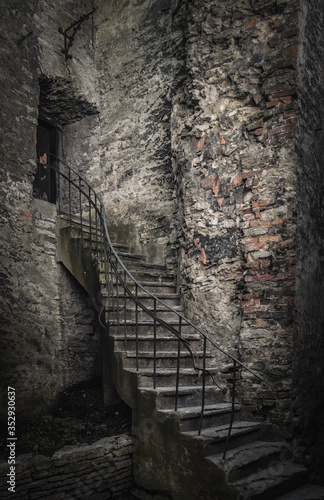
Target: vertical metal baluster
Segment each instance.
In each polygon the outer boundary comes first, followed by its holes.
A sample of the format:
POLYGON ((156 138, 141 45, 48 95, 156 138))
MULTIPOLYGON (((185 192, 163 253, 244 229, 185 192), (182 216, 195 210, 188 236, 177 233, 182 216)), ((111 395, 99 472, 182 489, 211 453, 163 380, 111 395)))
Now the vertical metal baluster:
POLYGON ((138 372, 139 367, 138 356, 139 347, 138 336, 138 286, 136 282, 135 289, 135 296, 136 300, 135 309, 135 322, 136 340, 136 369, 138 372))
POLYGON ((120 325, 119 306, 119 288, 118 269, 118 261, 116 256, 115 265, 115 269, 116 287, 116 293, 117 311, 117 315, 118 335, 120 332, 120 325))
POLYGON ((233 363, 233 376, 234 376, 232 392, 232 400, 231 419, 230 424, 228 432, 227 438, 223 455, 223 460, 225 460, 226 455, 228 447, 232 429, 234 419, 235 407, 235 400, 236 380, 236 372, 237 368, 236 365, 236 361, 234 358, 233 363))
POLYGON ((109 270, 108 251, 106 246, 105 244, 104 251, 104 270, 105 274, 106 292, 107 297, 106 301, 106 305, 105 307, 107 312, 107 316, 106 320, 108 325, 109 325, 109 321, 111 314, 109 314, 110 300, 110 281, 109 270))
POLYGON ((58 212, 60 215, 61 211, 61 183, 60 185, 61 179, 60 164, 58 161, 57 179, 57 202, 58 212))
POLYGON ((115 310, 115 306, 114 287, 114 275, 112 263, 112 259, 110 250, 109 248, 110 256, 109 260, 110 270, 110 280, 111 296, 112 298, 110 307, 112 312, 112 316, 114 316, 115 310))
POLYGON ((102 262, 103 258, 103 246, 104 228, 102 212, 102 206, 100 203, 100 214, 99 219, 100 223, 99 228, 100 226, 100 262, 102 262))
POLYGON ((207 339, 204 335, 203 357, 203 363, 202 384, 202 398, 201 413, 199 425, 198 435, 200 435, 201 434, 203 418, 204 417, 205 401, 205 395, 206 375, 206 347, 207 339))
POLYGON ((97 204, 97 196, 95 193, 95 222, 96 238, 96 254, 100 253, 99 252, 98 247, 98 221, 97 204))
POLYGON ((91 189, 89 185, 89 230, 90 236, 89 234, 90 241, 90 245, 91 247, 92 239, 92 229, 91 212, 91 189))
POLYGON ((127 284, 127 274, 125 270, 124 271, 124 301, 123 305, 124 309, 124 333, 125 351, 127 347, 127 330, 126 326, 127 316, 127 308, 126 310, 127 304, 127 290, 126 292, 127 284))
POLYGON ((82 188, 81 177, 79 177, 79 202, 80 216, 81 234, 83 233, 82 215, 82 188))
POLYGON ((154 342, 153 346, 154 352, 154 358, 153 377, 153 386, 155 390, 156 388, 156 351, 157 349, 156 342, 157 328, 156 330, 157 325, 156 318, 156 299, 154 296, 154 342))
POLYGON ((48 171, 48 176, 47 174, 48 180, 48 201, 52 200, 51 199, 51 169, 50 164, 51 160, 49 157, 49 161, 47 165, 48 171))
POLYGON ((71 171, 69 167, 68 170, 69 175, 68 173, 69 190, 68 188, 69 193, 68 198, 69 196, 68 204, 69 202, 69 218, 70 222, 72 222, 71 207, 71 171))
MULTIPOLYGON (((179 388, 180 368, 180 361, 181 347, 181 343, 180 338, 178 340, 178 346, 177 361, 177 365, 176 384, 175 403, 175 411, 179 410, 178 409, 178 400, 179 388)), ((179 318, 179 338, 181 335, 182 325, 182 318, 180 315, 179 318)))

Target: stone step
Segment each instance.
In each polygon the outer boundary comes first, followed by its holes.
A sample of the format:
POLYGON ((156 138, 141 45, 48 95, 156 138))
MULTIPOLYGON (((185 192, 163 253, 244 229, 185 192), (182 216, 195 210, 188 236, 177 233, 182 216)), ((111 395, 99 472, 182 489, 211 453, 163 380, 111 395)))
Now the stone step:
MULTIPOLYGON (((124 300, 125 300, 123 295, 118 295, 118 302, 117 299, 117 294, 108 296, 105 292, 105 290, 101 293, 102 302, 105 307, 107 311, 117 310, 117 303, 120 310, 124 305, 124 300)), ((156 301, 156 305, 161 308, 166 306, 170 306, 174 309, 180 306, 179 295, 177 294, 159 294, 159 299, 163 302, 156 301)), ((148 294, 142 293, 137 296, 138 301, 149 310, 154 310, 154 298, 148 294)), ((135 302, 133 298, 127 295, 126 300, 126 307, 130 309, 135 302)), ((138 311, 145 310, 138 304, 138 311)))
MULTIPOLYGON (((173 351, 160 351, 156 353, 156 368, 176 368, 178 360, 178 353, 177 349, 173 351)), ((154 363, 154 352, 138 352, 138 363, 139 367, 144 368, 149 368, 153 369, 154 363)), ((191 354, 188 350, 182 350, 180 353, 180 369, 185 368, 191 368, 191 366, 194 371, 193 364, 193 358, 191 354)), ((123 364, 124 368, 132 368, 136 367, 136 352, 132 351, 129 351, 124 354, 123 364)), ((198 352, 199 359, 201 360, 200 364, 202 365, 203 361, 202 360, 203 352, 198 352)), ((207 353, 206 356, 211 357, 210 353, 207 353)))
MULTIPOLYGON (((167 369, 165 368, 158 368, 156 371, 156 387, 162 387, 164 386, 175 387, 177 376, 177 370, 172 368, 167 369)), ((198 375, 192 367, 190 368, 181 368, 179 375, 179 383, 180 385, 197 387, 197 384, 202 385, 202 376, 198 380, 198 375)), ((140 368, 137 374, 139 387, 153 387, 153 370, 147 370, 140 368)), ((217 376, 216 378, 216 382, 222 390, 227 388, 224 381, 219 381, 217 376)), ((205 381, 206 384, 211 384, 214 382, 212 378, 209 374, 206 374, 205 381)))
POLYGON ((315 484, 308 483, 288 493, 275 498, 275 500, 324 500, 324 486, 315 484))
MULTIPOLYGON (((139 347, 140 351, 146 351, 153 352, 154 348, 154 331, 149 335, 142 335, 141 333, 136 341, 136 335, 127 335, 127 340, 125 345, 125 338, 123 334, 113 336, 114 342, 114 346, 116 351, 130 350, 135 350, 137 342, 139 347)), ((156 350, 161 351, 174 350, 178 348, 178 338, 174 335, 165 335, 167 334, 162 335, 158 334, 156 337, 156 350)), ((185 337, 186 339, 194 349, 198 350, 201 343, 200 335, 194 334, 190 334, 185 337)))
MULTIPOLYGON (((163 409, 159 410, 163 415, 174 416, 174 418, 180 418, 180 427, 182 432, 191 432, 193 437, 198 435, 198 431, 201 419, 201 405, 197 406, 193 406, 179 409, 176 411, 173 409, 163 409)), ((205 405, 204 412, 202 419, 202 429, 213 428, 224 425, 228 426, 230 422, 232 406, 230 402, 223 402, 211 405, 205 405)), ((235 413, 240 412, 240 405, 236 404, 235 407, 235 413)))
MULTIPOLYGON (((116 319, 107 321, 109 329, 109 334, 112 336, 118 335, 122 335, 126 334, 126 337, 136 335, 136 329, 140 335, 147 336, 153 336, 154 328, 154 323, 153 319, 145 321, 139 321, 137 327, 135 321, 126 320, 126 324, 120 317, 119 327, 116 319)), ((156 322, 156 330, 158 335, 176 335, 166 327, 156 322)), ((185 339, 186 335, 195 334, 195 330, 192 326, 188 324, 184 324, 181 329, 182 335, 185 339)), ((168 325, 178 331, 179 323, 175 322, 168 325)))
POLYGON ((162 306, 157 307, 155 311, 152 307, 147 307, 149 313, 140 307, 139 306, 136 313, 136 307, 129 306, 127 301, 126 304, 126 308, 119 306, 119 308, 111 306, 106 307, 106 311, 111 319, 115 318, 116 319, 119 314, 119 318, 123 318, 126 313, 126 319, 131 321, 135 321, 136 317, 139 321, 149 319, 154 317, 154 312, 156 313, 156 317, 164 321, 169 322, 177 322, 179 317, 177 313, 183 313, 182 308, 178 305, 172 305, 173 312, 172 310, 162 306))
POLYGON ((216 465, 224 470, 230 482, 236 481, 252 474, 257 470, 263 469, 274 464, 285 458, 285 455, 288 451, 288 447, 282 442, 276 442, 256 441, 241 447, 229 450, 226 455, 226 460, 224 461, 221 454, 217 454, 206 457, 206 460, 216 465))
MULTIPOLYGON (((160 293, 165 294, 173 294, 177 293, 175 284, 172 282, 142 281, 141 280, 141 285, 147 290, 158 297, 160 293)), ((115 291, 114 294, 116 295, 116 290, 118 286, 119 295, 124 294, 124 286, 120 283, 113 283, 111 289, 115 291)), ((135 286, 134 282, 129 280, 125 283, 127 288, 134 294, 135 286)), ((104 290, 106 287, 104 281, 102 284, 104 290)))
POLYGON ((143 266, 139 269, 135 269, 132 265, 128 269, 130 273, 136 280, 140 282, 148 281, 155 281, 159 282, 166 281, 174 283, 175 281, 175 276, 164 268, 165 269, 158 268, 153 265, 151 267, 143 266))
MULTIPOLYGON (((119 257, 123 263, 127 261, 127 263, 131 262, 140 265, 144 264, 146 260, 146 257, 142 255, 124 251, 122 250, 120 250, 117 252, 119 257)), ((128 267, 128 265, 125 266, 128 267)))
MULTIPOLYGON (((232 485, 237 492, 244 498, 247 498, 253 500, 274 500, 280 495, 288 493, 305 483, 308 473, 307 469, 302 465, 281 461, 279 461, 274 463, 267 468, 258 471, 241 480, 233 482, 232 485)), ((300 499, 305 500, 301 496, 300 499)))
MULTIPOLYGON (((228 425, 220 425, 216 427, 208 427, 202 430, 201 435, 197 436, 195 431, 186 431, 184 434, 200 440, 204 447, 206 456, 222 453, 224 449, 224 442, 226 441, 228 433, 228 425)), ((254 422, 238 421, 240 422, 234 422, 232 427, 231 436, 228 449, 232 449, 239 446, 244 446, 258 439, 262 429, 262 423, 254 422)))
MULTIPOLYGON (((198 406, 201 405, 202 397, 202 388, 189 386, 188 387, 178 386, 177 405, 179 410, 188 407, 198 406)), ((146 391, 153 391, 156 395, 156 407, 158 410, 167 409, 174 409, 176 402, 176 389, 173 387, 158 387, 157 389, 147 388, 139 388, 140 392, 145 394, 146 391)), ((205 386, 205 405, 215 405, 218 403, 222 402, 223 396, 222 392, 218 388, 214 386, 205 386)))

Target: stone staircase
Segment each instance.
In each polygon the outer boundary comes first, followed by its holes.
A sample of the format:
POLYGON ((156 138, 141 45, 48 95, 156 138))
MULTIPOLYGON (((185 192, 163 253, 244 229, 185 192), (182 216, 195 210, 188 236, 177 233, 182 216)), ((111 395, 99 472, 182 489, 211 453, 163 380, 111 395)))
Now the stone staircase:
MULTIPOLYGON (((98 257, 98 250, 92 242, 92 250, 97 260, 102 301, 105 309, 105 320, 107 327, 105 342, 107 349, 105 354, 114 386, 122 399, 133 409, 134 462, 134 478, 138 485, 146 489, 164 492, 176 500, 283 500, 324 499, 324 488, 307 483, 309 474, 303 464, 294 463, 292 452, 287 444, 278 438, 270 426, 247 417, 240 405, 235 403, 235 416, 225 461, 223 457, 231 418, 232 403, 230 395, 234 373, 225 366, 220 374, 212 353, 207 351, 208 369, 205 380, 205 403, 203 416, 201 412, 202 380, 197 380, 197 374, 193 368, 192 352, 201 357, 203 350, 201 338, 190 325, 182 325, 181 335, 190 345, 190 349, 162 324, 156 323, 147 311, 155 313, 168 324, 179 326, 179 316, 164 305, 153 301, 130 281, 127 285, 136 298, 140 300, 147 310, 143 311, 130 297, 121 302, 124 292, 123 287, 110 277, 110 283, 107 288, 107 271, 98 257), (177 363, 181 363, 181 371, 177 379, 177 363)), ((115 244, 115 248, 123 262, 133 276, 148 290, 177 312, 183 312, 173 277, 164 266, 147 263, 143 256, 130 253, 128 246, 115 244)), ((87 247, 87 239, 83 230, 82 241, 87 247)), ((78 238, 76 225, 73 229, 73 238, 78 238)))

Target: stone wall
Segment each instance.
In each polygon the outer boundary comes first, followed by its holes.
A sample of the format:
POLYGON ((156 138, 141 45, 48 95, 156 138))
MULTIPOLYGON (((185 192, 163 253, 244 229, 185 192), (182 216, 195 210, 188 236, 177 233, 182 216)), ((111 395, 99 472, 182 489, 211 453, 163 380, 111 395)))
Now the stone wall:
POLYGON ((323 334, 324 330, 324 261, 323 253, 324 241, 323 218, 324 214, 323 201, 324 176, 323 171, 324 145, 324 99, 323 94, 324 72, 324 7, 321 1, 310 2, 306 1, 301 3, 301 26, 299 56, 299 91, 300 95, 299 106, 300 116, 297 139, 298 161, 298 244, 295 305, 296 309, 295 351, 293 379, 294 383, 293 401, 294 411, 294 435, 300 445, 306 446, 307 461, 317 473, 317 479, 323 482, 324 454, 324 435, 322 423, 324 418, 323 382, 324 352, 323 334))
POLYGON ((42 113, 62 127, 96 112, 95 75, 93 61, 91 20, 87 21, 77 35, 71 50, 73 57, 66 62, 63 54, 64 38, 58 31, 59 26, 65 28, 89 10, 89 1, 79 2, 77 6, 62 2, 25 2, 17 0, 3 6, 1 17, 1 44, 0 75, 2 92, 0 129, 1 137, 0 193, 1 303, 1 417, 5 419, 7 384, 16 388, 18 412, 38 413, 48 408, 60 390, 76 382, 89 377, 98 369, 98 336, 95 316, 84 293, 56 261, 55 206, 32 199, 33 182, 36 170, 36 131, 40 104, 42 113))
POLYGON ((265 390, 247 380, 245 402, 255 410, 266 414, 271 411, 273 420, 282 424, 288 421, 293 328, 292 324, 294 284, 296 206, 296 157, 294 146, 296 123, 296 69, 298 18, 298 1, 222 2, 201 1, 183 2, 173 21, 183 33, 175 41, 180 64, 182 58, 178 89, 173 98, 172 119, 173 166, 177 181, 178 209, 177 221, 180 233, 180 283, 185 305, 195 321, 204 327, 213 339, 233 354, 237 353, 249 367, 262 373, 271 382, 265 390))
POLYGON ((104 438, 91 445, 68 446, 58 451, 51 457, 30 454, 17 457, 15 465, 15 492, 8 491, 10 477, 8 477, 9 467, 6 462, 0 462, 0 498, 31 499, 55 498, 56 500, 88 498, 102 500, 119 497, 132 486, 133 481, 132 472, 132 440, 127 434, 114 437, 104 438))
POLYGON ((165 259, 170 232, 170 224, 174 211, 174 178, 171 166, 170 127, 172 71, 171 31, 171 0, 156 1, 146 0, 142 2, 132 0, 119 2, 101 2, 98 7, 97 58, 98 82, 100 89, 100 151, 101 183, 99 189, 108 210, 109 219, 114 221, 112 229, 120 239, 124 238, 138 250, 142 250, 153 260, 157 262, 165 259))
POLYGON ((98 322, 90 300, 80 286, 62 266, 56 263, 56 206, 40 200, 33 200, 29 206, 30 212, 18 207, 15 214, 11 209, 11 220, 14 225, 14 233, 5 224, 2 231, 5 242, 2 246, 2 272, 4 277, 2 287, 1 376, 3 387, 1 406, 2 412, 6 413, 6 386, 15 387, 17 396, 17 410, 19 414, 29 408, 29 414, 46 411, 61 390, 81 380, 87 379, 100 371, 98 322))

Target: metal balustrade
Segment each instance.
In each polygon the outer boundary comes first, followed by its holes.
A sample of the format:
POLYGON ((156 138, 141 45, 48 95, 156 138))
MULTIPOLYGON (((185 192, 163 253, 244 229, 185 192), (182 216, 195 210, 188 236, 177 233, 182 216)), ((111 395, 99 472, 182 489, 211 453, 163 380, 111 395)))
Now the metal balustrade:
MULTIPOLYGON (((126 351, 128 332, 128 324, 132 323, 135 327, 135 335, 136 371, 140 369, 139 356, 139 331, 141 324, 151 324, 153 328, 153 357, 152 386, 156 390, 157 366, 157 342, 159 338, 159 332, 161 328, 168 331, 178 339, 176 353, 175 411, 179 411, 179 392, 181 369, 181 345, 188 351, 192 360, 192 368, 201 380, 201 416, 197 433, 201 435, 202 425, 206 403, 206 378, 208 374, 218 388, 212 367, 208 367, 208 352, 212 351, 210 358, 217 352, 226 358, 232 365, 232 374, 233 380, 231 402, 231 415, 226 444, 223 456, 225 458, 230 438, 234 417, 236 401, 236 382, 238 371, 247 370, 255 379, 263 380, 263 378, 218 345, 204 332, 178 311, 149 291, 134 277, 124 264, 115 249, 109 236, 106 212, 102 200, 84 178, 71 168, 61 159, 47 153, 39 152, 37 162, 39 171, 35 177, 41 179, 41 170, 50 169, 56 172, 56 201, 58 214, 65 215, 70 223, 77 223, 82 233, 86 233, 90 245, 95 247, 98 257, 98 263, 105 278, 105 286, 109 307, 102 307, 98 318, 104 325, 108 332, 113 328, 124 335, 126 351), (200 336, 202 347, 202 353, 198 353, 184 332, 185 326, 200 336), (169 312, 174 320, 168 321, 160 316, 159 308, 169 312), (133 306, 133 319, 129 321, 129 301, 133 306), (139 319, 140 315, 145 317, 146 321, 139 319)), ((34 187, 34 193, 37 198, 41 190, 34 187)))

